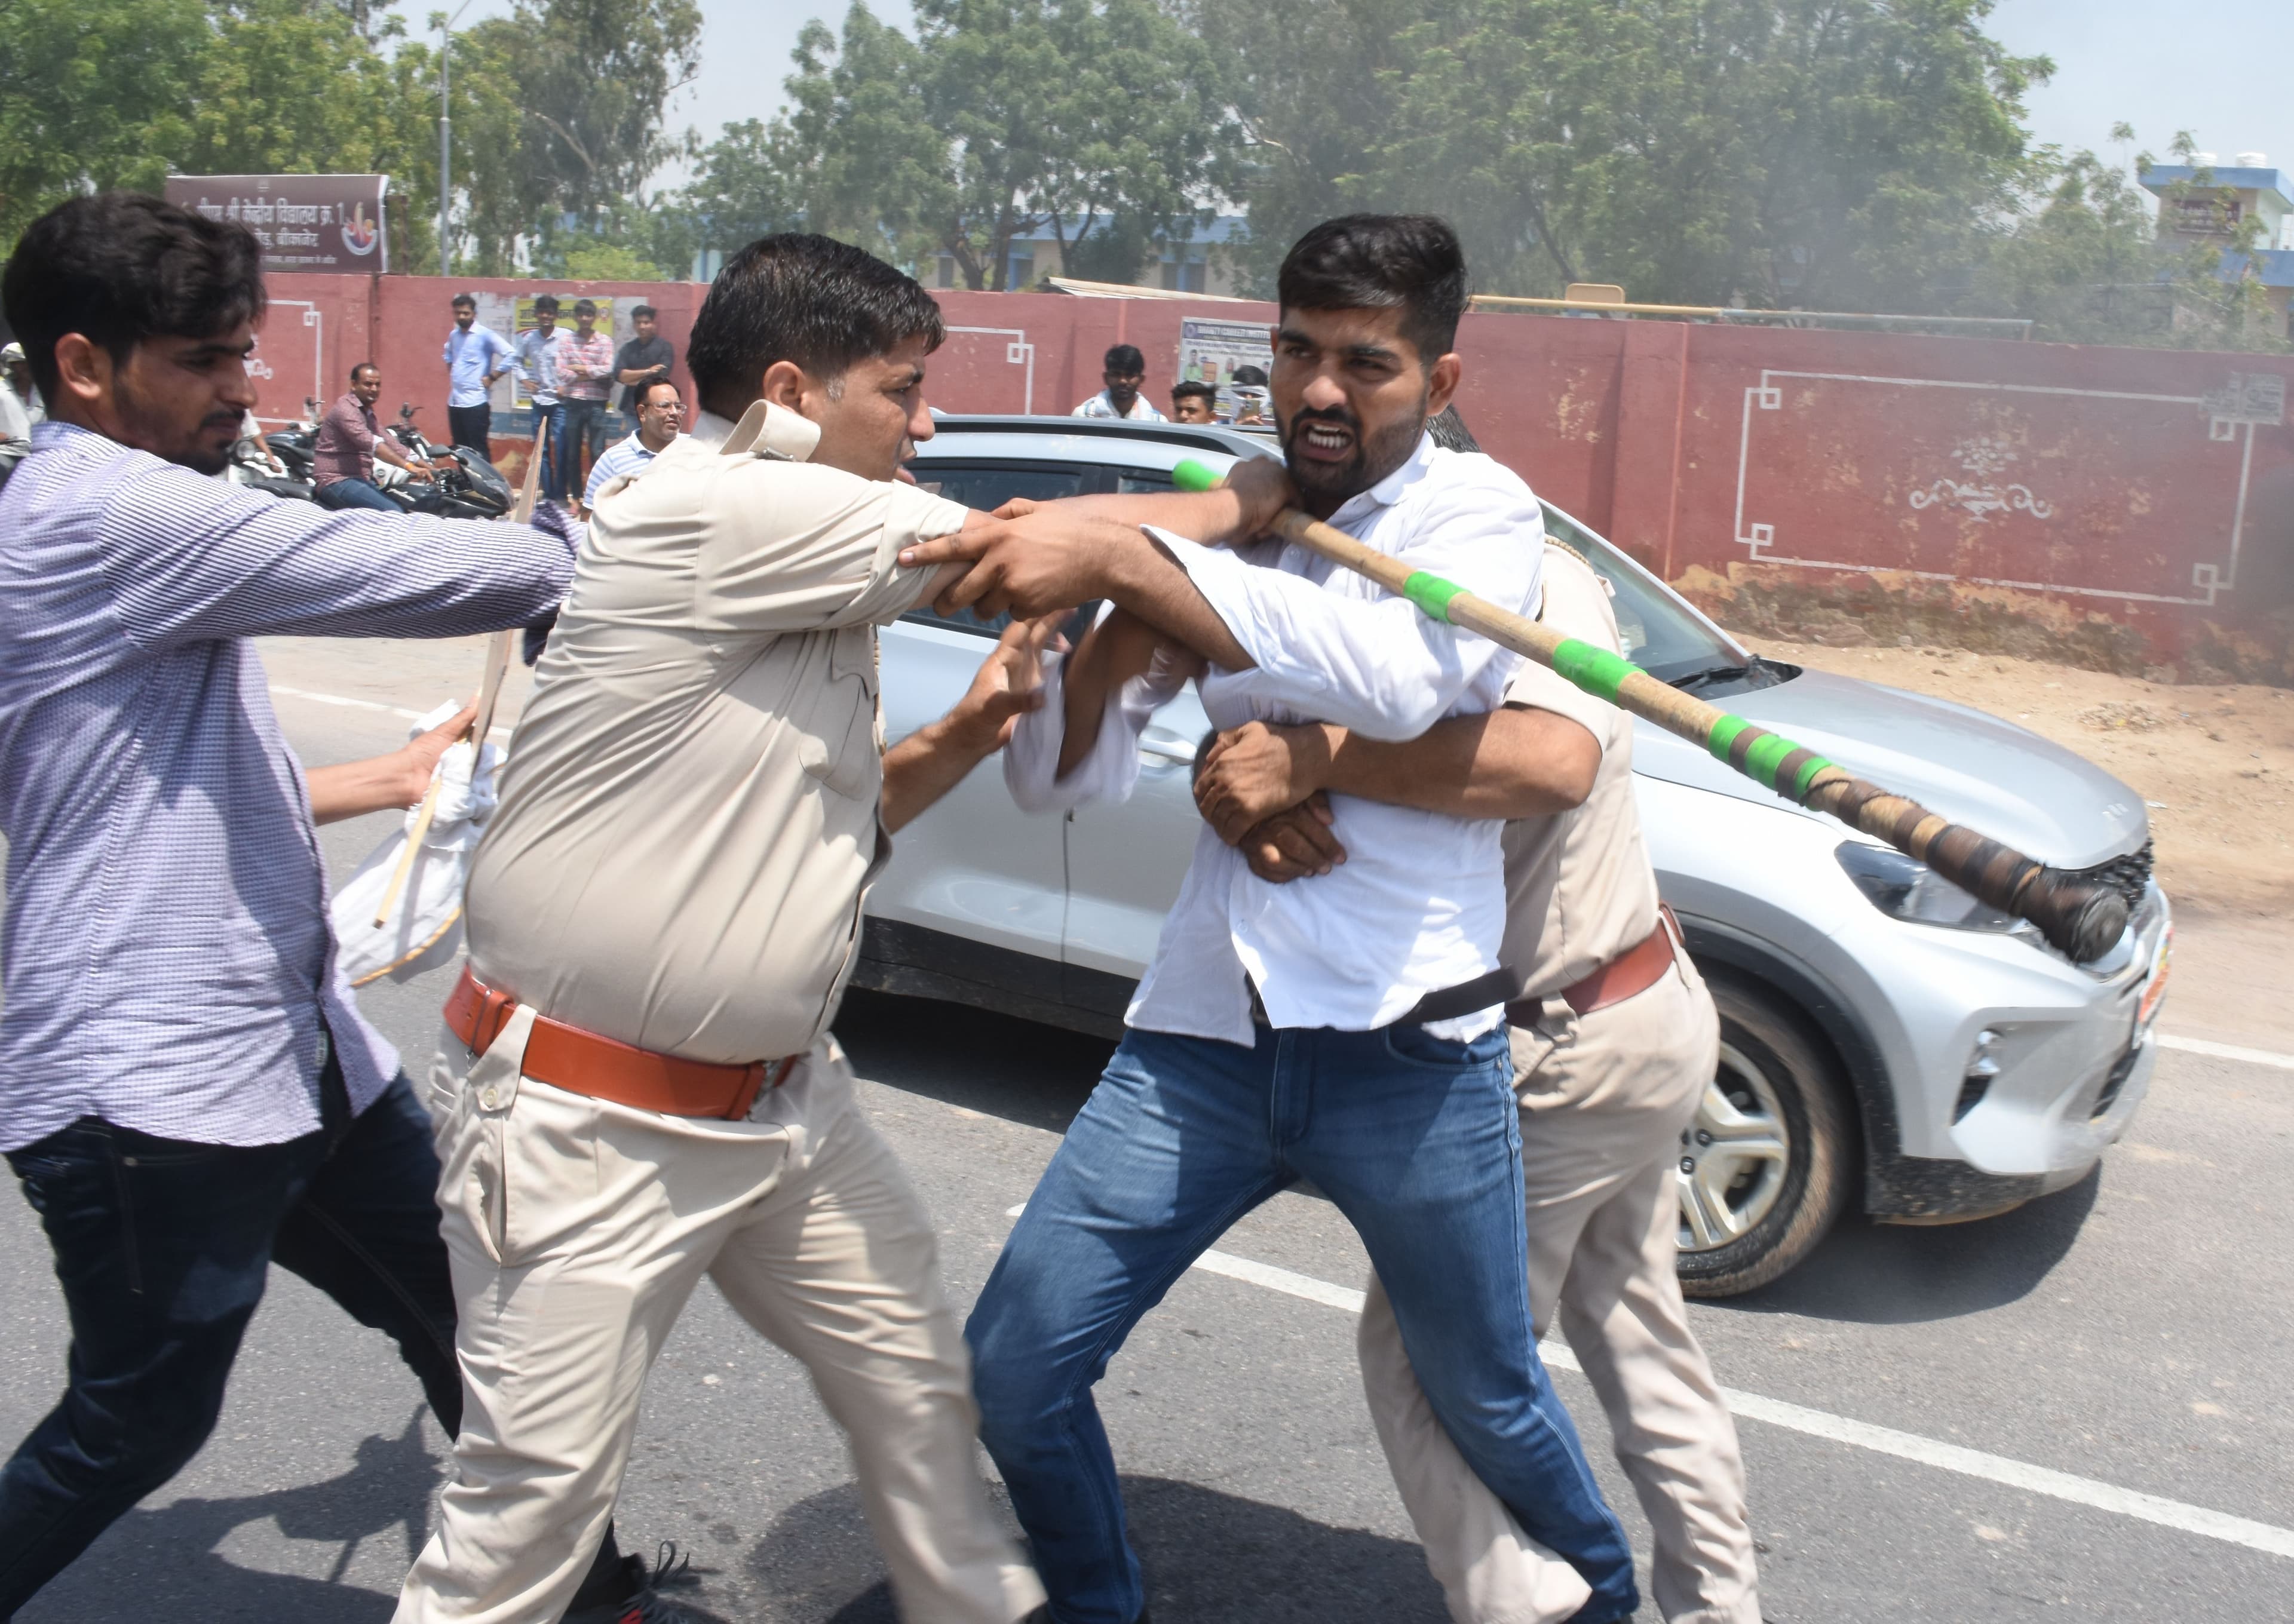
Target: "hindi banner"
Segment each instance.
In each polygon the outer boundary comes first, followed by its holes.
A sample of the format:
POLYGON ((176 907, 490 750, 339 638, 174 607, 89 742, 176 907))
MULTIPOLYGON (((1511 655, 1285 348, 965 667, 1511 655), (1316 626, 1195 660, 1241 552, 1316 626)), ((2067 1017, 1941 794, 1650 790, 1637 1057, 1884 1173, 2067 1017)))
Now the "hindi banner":
POLYGON ((165 199, 212 219, 233 221, 248 227, 263 245, 263 268, 266 272, 290 272, 370 275, 389 271, 383 204, 389 177, 380 175, 282 175, 210 176, 169 175, 165 182, 165 199))

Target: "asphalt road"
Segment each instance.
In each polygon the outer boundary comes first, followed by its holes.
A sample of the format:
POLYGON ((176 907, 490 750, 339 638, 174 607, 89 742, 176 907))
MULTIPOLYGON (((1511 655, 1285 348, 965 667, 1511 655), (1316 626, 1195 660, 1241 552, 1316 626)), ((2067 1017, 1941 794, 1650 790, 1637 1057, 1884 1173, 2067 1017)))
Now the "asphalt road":
MULTIPOLYGON (((2170 1052, 2129 1139, 2082 1185, 1990 1222, 1934 1230, 1845 1225, 1805 1267, 1761 1294, 1692 1309, 1696 1328, 1740 1405, 1768 1618, 1778 1624, 2016 1620, 2278 1620, 2294 1570, 2294 1417, 2281 1401, 2294 1328, 2294 1231, 2279 1178, 2294 1157, 2294 1073, 2170 1052)), ((1271 1268, 1191 1272, 1118 1358, 1102 1388, 1159 1617, 1176 1624, 1437 1624, 1444 1615, 1386 1474, 1355 1384, 1346 1292, 1363 1283, 1361 1248, 1325 1202, 1290 1193, 1237 1227, 1220 1253, 1271 1268)), ((18 1616, 26 1624, 245 1620, 379 1624, 427 1527, 444 1449, 389 1348, 292 1278, 275 1274, 210 1446, 18 1616)), ((892 1618, 838 1438, 796 1368, 702 1290, 655 1368, 619 1520, 632 1546, 674 1539, 706 1572, 688 1602, 720 1620, 850 1624, 892 1618)), ((875 1120, 904 1157, 940 1227, 950 1286, 967 1302, 1108 1051, 1103 1043, 949 1007, 856 995, 839 1022, 875 1120)), ((20 1436, 55 1396, 67 1336, 43 1241, 21 1202, 0 1198, 0 1284, 15 1307, 0 1355, 0 1435, 20 1436)), ((393 715, 281 694, 289 735, 312 763, 373 752, 404 736, 393 715)), ((426 1056, 449 972, 367 995, 367 1011, 416 1064, 426 1056)), ((324 831, 338 874, 382 838, 386 818, 324 831)), ((1605 1433, 1583 1381, 1564 1368, 1555 1377, 1599 1456, 1605 1433)), ((280 658, 279 685, 358 695, 359 686, 280 658)), ((1647 1537, 1620 1474, 1603 1458, 1603 1482, 1646 1551, 1647 1537)))

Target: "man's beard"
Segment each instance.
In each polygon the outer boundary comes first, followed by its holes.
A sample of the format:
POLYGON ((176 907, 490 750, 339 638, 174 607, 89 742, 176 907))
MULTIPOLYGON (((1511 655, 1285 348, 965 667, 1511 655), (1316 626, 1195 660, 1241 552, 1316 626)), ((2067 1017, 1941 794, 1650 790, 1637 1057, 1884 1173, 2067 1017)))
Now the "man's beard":
POLYGON ((1297 412, 1281 426, 1280 437, 1292 481, 1307 504, 1330 509, 1376 485, 1406 461, 1424 434, 1426 399, 1422 394, 1418 410, 1366 437, 1357 417, 1345 405, 1297 412), (1305 427, 1316 422, 1341 427, 1353 435, 1352 456, 1336 462, 1302 458, 1293 444, 1305 427))
POLYGON ((212 412, 201 419, 196 429, 178 439, 179 429, 150 410, 141 397, 129 389, 123 379, 115 382, 115 398, 123 424, 142 433, 145 444, 152 446, 164 459, 204 475, 217 475, 229 467, 241 420, 240 414, 226 411, 212 412), (230 432, 218 446, 211 443, 209 435, 224 428, 230 432))

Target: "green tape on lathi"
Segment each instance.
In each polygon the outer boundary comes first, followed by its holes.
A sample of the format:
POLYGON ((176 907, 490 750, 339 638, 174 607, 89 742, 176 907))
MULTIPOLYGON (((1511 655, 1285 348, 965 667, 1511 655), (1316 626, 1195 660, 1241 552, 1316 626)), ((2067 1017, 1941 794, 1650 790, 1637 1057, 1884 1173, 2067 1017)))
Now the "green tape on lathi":
POLYGON ((1813 778, 1819 773, 1836 765, 1821 757, 1816 757, 1802 765, 1796 777, 1792 792, 1794 799, 1804 800, 1809 792, 1813 778))
POLYGON ((1776 787, 1776 774, 1784 759, 1798 747, 1781 735, 1769 734, 1754 742, 1747 751, 1746 767, 1758 782, 1772 789, 1776 787))
POLYGON ((1709 753, 1725 764, 1730 764, 1730 747, 1738 734, 1750 725, 1745 719, 1733 715, 1723 715, 1712 727, 1708 736, 1707 746, 1709 753))
POLYGON ((1639 668, 1612 652, 1575 639, 1565 639, 1554 648, 1554 670, 1582 690, 1612 703, 1616 702, 1623 681, 1639 668))
POLYGON ((1449 620, 1448 607, 1451 601, 1466 589, 1443 578, 1421 571, 1411 573, 1403 582, 1402 593, 1430 617, 1447 623, 1449 620))

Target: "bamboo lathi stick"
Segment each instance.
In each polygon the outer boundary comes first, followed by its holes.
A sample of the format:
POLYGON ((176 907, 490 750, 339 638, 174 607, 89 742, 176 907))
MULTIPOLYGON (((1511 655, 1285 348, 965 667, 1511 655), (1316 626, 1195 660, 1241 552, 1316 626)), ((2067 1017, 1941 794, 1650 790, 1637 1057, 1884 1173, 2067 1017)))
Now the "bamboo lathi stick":
MULTIPOLYGON (((463 736, 481 753, 493 719, 517 633, 509 628, 489 636, 476 717, 463 736)), ((377 928, 385 927, 391 911, 407 882, 421 842, 435 818, 443 774, 435 771, 373 922, 377 928)), ((537 501, 543 440, 548 431, 546 424, 537 429, 518 499, 508 519, 521 524, 530 520, 537 501)))
MULTIPOLYGON (((1907 854, 1989 905, 2033 923, 2051 944, 2078 963, 2098 960, 2119 940, 2129 915, 2126 899, 2110 885, 2053 868, 1856 776, 1810 749, 1669 686, 1613 653, 1562 635, 1377 550, 1296 509, 1289 509, 1272 527, 1281 536, 1412 601, 1426 615, 1485 637, 1547 667, 1581 688, 1687 740, 1786 799, 1834 816, 1907 854)), ((1184 490, 1210 490, 1220 477, 1206 465, 1190 459, 1174 470, 1175 482, 1184 490)))

